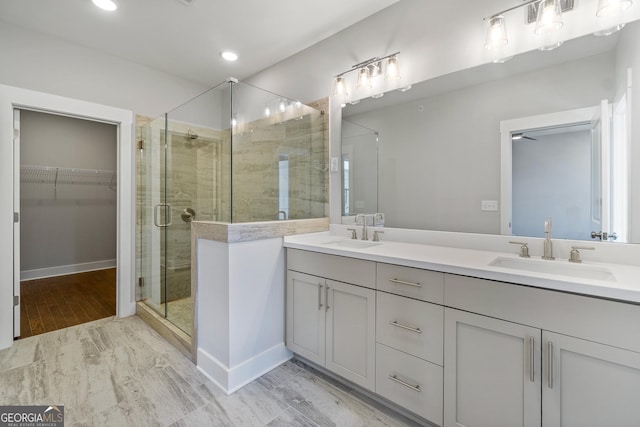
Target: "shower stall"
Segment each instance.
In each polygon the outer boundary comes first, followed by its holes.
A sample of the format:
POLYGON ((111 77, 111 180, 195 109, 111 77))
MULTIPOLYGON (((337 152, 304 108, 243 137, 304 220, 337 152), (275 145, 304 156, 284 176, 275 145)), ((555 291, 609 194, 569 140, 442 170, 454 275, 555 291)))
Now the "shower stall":
POLYGON ((137 299, 189 335, 193 332, 193 302, 191 296, 191 221, 209 221, 229 223, 318 218, 325 217, 327 148, 323 113, 319 110, 244 83, 235 82, 230 79, 169 112, 144 124, 140 129, 137 164, 137 264, 138 280, 137 299))

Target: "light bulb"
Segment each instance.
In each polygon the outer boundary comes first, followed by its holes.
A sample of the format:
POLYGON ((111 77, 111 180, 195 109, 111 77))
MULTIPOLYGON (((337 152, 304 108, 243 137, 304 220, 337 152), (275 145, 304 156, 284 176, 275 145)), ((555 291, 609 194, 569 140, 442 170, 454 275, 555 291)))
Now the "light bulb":
POLYGON ((264 115, 266 118, 270 117, 271 113, 270 108, 267 106, 266 106, 264 111, 264 115))
POLYGON ((370 88, 371 86, 371 79, 370 72, 369 68, 365 66, 359 69, 358 74, 356 87, 359 89, 364 88, 370 88))
POLYGON ((284 100, 280 100, 279 104, 278 105, 279 112, 284 113, 286 109, 286 102, 284 100))
POLYGON ((389 58, 388 57, 387 61, 385 73, 385 79, 392 80, 397 80, 401 78, 400 73, 399 65, 397 56, 393 56, 389 58))
POLYGON ((507 45, 508 44, 508 40, 507 36, 505 19, 502 15, 498 15, 490 18, 488 25, 485 43, 485 48, 491 51, 498 50, 507 45))
POLYGON ((560 30, 564 24, 562 18, 560 0, 542 0, 539 4, 537 13, 536 26, 534 33, 538 35, 560 30))
POLYGON ((347 96, 348 94, 347 82, 343 76, 338 76, 335 78, 334 87, 334 96, 347 96))
POLYGON ((596 14, 599 17, 605 17, 618 16, 632 5, 632 0, 600 0, 598 6, 596 14))

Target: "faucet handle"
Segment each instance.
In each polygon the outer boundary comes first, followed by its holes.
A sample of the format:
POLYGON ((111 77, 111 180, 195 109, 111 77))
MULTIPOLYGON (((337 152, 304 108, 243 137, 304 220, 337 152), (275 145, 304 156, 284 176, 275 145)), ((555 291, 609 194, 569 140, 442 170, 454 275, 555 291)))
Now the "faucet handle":
POLYGON ((374 242, 378 242, 379 240, 379 235, 380 233, 384 234, 384 231, 376 230, 374 230, 373 240, 374 242))
POLYGON ((347 230, 352 232, 351 239, 356 239, 357 241, 357 233, 355 228, 348 228, 347 230))
POLYGON ((577 263, 581 263, 582 261, 580 257, 580 253, 579 250, 595 250, 595 248, 593 247, 579 246, 572 246, 572 248, 570 254, 569 262, 577 263))
POLYGON ((524 258, 528 258, 530 257, 529 252, 528 243, 525 242, 509 241, 510 244, 517 244, 521 245, 520 249, 519 256, 524 258))

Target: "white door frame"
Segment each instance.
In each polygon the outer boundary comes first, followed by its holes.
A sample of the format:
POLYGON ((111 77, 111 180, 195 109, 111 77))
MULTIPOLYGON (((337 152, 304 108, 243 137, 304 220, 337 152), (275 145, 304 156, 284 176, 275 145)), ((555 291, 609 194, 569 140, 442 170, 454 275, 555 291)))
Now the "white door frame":
POLYGON ((13 219, 14 183, 14 167, 13 112, 14 108, 34 110, 116 124, 118 128, 118 146, 117 151, 118 165, 117 226, 117 292, 116 313, 119 318, 135 314, 135 161, 135 148, 133 142, 133 128, 134 116, 132 111, 10 86, 0 85, 0 202, 0 273, 0 349, 11 347, 14 337, 14 309, 13 305, 14 285, 14 275, 19 275, 19 271, 14 270, 14 251, 13 219))
POLYGON ((501 121, 500 123, 501 143, 501 168, 500 179, 501 183, 500 190, 501 195, 500 212, 500 234, 505 235, 512 235, 512 133, 533 129, 546 128, 576 123, 587 122, 591 121, 598 107, 589 107, 578 109, 501 121))

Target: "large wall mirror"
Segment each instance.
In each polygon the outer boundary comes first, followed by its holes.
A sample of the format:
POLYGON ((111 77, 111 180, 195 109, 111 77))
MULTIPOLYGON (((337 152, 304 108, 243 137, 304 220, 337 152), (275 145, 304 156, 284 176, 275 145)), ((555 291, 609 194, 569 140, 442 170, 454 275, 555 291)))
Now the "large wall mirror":
POLYGON ((357 213, 384 212, 386 226, 405 228, 495 234, 510 234, 536 237, 543 235, 544 220, 551 216, 554 226, 553 237, 591 241, 591 231, 616 237, 618 242, 640 243, 640 219, 630 213, 640 195, 632 195, 629 186, 640 163, 631 132, 632 124, 640 122, 640 100, 631 106, 632 83, 631 75, 640 75, 640 22, 636 21, 608 37, 587 36, 568 41, 560 48, 549 52, 534 51, 519 55, 504 64, 489 64, 414 84, 409 92, 392 91, 377 99, 367 98, 343 108, 342 163, 342 222, 350 222, 357 213))

